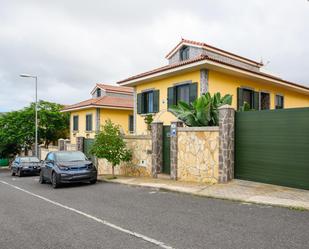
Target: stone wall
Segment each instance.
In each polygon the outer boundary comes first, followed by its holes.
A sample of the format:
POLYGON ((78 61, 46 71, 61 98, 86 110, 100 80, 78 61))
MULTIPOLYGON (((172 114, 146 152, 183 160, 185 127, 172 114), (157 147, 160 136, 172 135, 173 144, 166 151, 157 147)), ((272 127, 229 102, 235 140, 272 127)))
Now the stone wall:
MULTIPOLYGON (((125 137, 125 142, 127 143, 127 147, 132 150, 132 161, 128 163, 123 163, 120 165, 115 167, 115 175, 134 176, 151 176, 152 164, 152 140, 150 135, 129 135, 125 137)), ((112 174, 112 168, 111 164, 104 159, 98 159, 98 175, 108 174, 112 174)))
POLYGON ((76 144, 72 144, 71 145, 70 140, 66 139, 59 139, 58 142, 58 146, 53 146, 49 145, 48 148, 45 148, 43 145, 39 147, 39 158, 40 160, 44 160, 49 152, 56 151, 75 151, 77 150, 77 146, 76 144))
POLYGON ((219 161, 219 127, 191 127, 181 128, 179 127, 177 131, 178 142, 178 146, 177 179, 182 181, 186 181, 206 183, 218 183, 219 161))
POLYGON ((77 145, 75 144, 67 143, 66 146, 66 150, 69 151, 76 151, 77 149, 77 145))
POLYGON ((40 158, 38 159, 43 160, 45 160, 47 154, 52 151, 58 151, 58 146, 50 146, 47 148, 46 148, 42 146, 43 147, 39 147, 40 153, 39 152, 40 158))

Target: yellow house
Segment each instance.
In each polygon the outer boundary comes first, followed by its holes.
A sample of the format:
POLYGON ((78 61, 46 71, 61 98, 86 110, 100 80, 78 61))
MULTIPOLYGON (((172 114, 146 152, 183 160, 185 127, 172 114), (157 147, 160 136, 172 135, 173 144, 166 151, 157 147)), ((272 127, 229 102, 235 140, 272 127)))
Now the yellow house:
POLYGON ((97 84, 91 92, 92 98, 72 105, 66 106, 61 112, 70 112, 70 139, 72 144, 76 144, 76 137, 94 138, 96 133, 105 122, 109 118, 112 122, 120 125, 123 132, 127 134, 133 132, 133 89, 129 87, 114 86, 105 84, 97 84))
POLYGON ((207 92, 214 93, 219 91, 222 95, 229 94, 233 95, 233 107, 238 110, 245 102, 249 103, 250 107, 257 110, 302 107, 309 107, 309 87, 304 86, 287 81, 279 77, 267 72, 263 68, 263 64, 203 43, 182 39, 177 46, 170 51, 166 57, 168 60, 168 65, 139 74, 118 82, 121 86, 134 87, 134 130, 136 134, 143 134, 147 131, 147 126, 144 121, 145 115, 150 114, 154 115, 154 120, 164 121, 164 125, 170 125, 170 121, 175 121, 175 116, 168 111, 169 106, 176 104, 179 100, 191 102, 200 95, 207 92))

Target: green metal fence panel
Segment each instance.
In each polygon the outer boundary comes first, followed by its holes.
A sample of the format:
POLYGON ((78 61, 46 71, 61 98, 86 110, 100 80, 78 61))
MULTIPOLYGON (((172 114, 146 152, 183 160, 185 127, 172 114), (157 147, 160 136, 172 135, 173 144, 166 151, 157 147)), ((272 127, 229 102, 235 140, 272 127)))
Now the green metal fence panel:
POLYGON ((170 126, 163 126, 163 165, 162 172, 166 174, 170 174, 170 126))
POLYGON ((296 108, 294 109, 270 110, 261 111, 239 112, 236 113, 235 134, 235 178, 249 180, 298 188, 309 189, 309 108, 296 108))
POLYGON ((0 167, 4 167, 9 166, 9 159, 6 158, 2 159, 4 158, 0 159, 0 167))
POLYGON ((86 156, 93 161, 94 161, 94 157, 90 152, 91 149, 94 142, 94 139, 86 138, 84 140, 84 146, 83 151, 86 156))

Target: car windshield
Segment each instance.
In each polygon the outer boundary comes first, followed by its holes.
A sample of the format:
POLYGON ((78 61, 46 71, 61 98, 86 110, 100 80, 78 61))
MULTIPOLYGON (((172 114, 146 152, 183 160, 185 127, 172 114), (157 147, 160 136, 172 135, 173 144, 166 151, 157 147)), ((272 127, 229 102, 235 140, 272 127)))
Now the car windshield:
POLYGON ((36 163, 40 162, 38 158, 34 157, 22 157, 21 159, 20 157, 20 162, 25 163, 36 163))
POLYGON ((87 160, 86 156, 81 152, 63 152, 61 153, 56 153, 56 160, 62 162, 79 161, 83 161, 87 160))

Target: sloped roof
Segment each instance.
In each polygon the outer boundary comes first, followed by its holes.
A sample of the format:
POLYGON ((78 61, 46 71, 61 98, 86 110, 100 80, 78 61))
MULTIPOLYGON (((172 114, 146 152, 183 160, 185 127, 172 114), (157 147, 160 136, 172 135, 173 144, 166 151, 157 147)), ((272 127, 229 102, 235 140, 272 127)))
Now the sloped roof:
POLYGON ((208 61, 212 61, 222 65, 231 67, 242 70, 243 71, 249 72, 253 74, 262 76, 266 77, 270 79, 276 80, 289 85, 298 87, 307 91, 309 90, 309 87, 295 83, 288 81, 282 79, 282 78, 258 71, 251 70, 246 68, 240 67, 230 63, 222 61, 208 55, 199 55, 197 57, 177 63, 171 64, 161 67, 135 75, 123 80, 116 82, 119 84, 124 84, 132 80, 136 80, 143 77, 148 76, 170 70, 171 69, 177 68, 181 68, 183 66, 193 64, 197 62, 204 61, 205 59, 205 63, 208 61))
POLYGON ((106 91, 107 92, 123 94, 133 94, 133 88, 129 87, 120 86, 107 84, 97 83, 93 90, 91 92, 92 95, 96 88, 99 88, 106 91))
POLYGON ((182 38, 180 42, 166 55, 166 58, 170 58, 182 45, 189 45, 201 47, 205 49, 211 50, 225 56, 244 61, 245 62, 252 63, 259 67, 264 65, 262 64, 264 63, 258 62, 253 60, 227 51, 213 46, 203 42, 199 42, 182 38))
POLYGON ((119 84, 132 80, 140 78, 146 76, 156 73, 165 71, 171 69, 179 67, 185 65, 189 64, 203 60, 208 57, 205 55, 200 55, 194 58, 183 61, 177 63, 171 64, 164 66, 148 71, 138 74, 117 82, 119 84))
POLYGON ((133 109, 133 98, 129 98, 110 96, 104 96, 97 98, 93 98, 71 105, 69 105, 62 109, 62 112, 67 112, 73 110, 91 108, 105 108, 126 109, 133 109))

